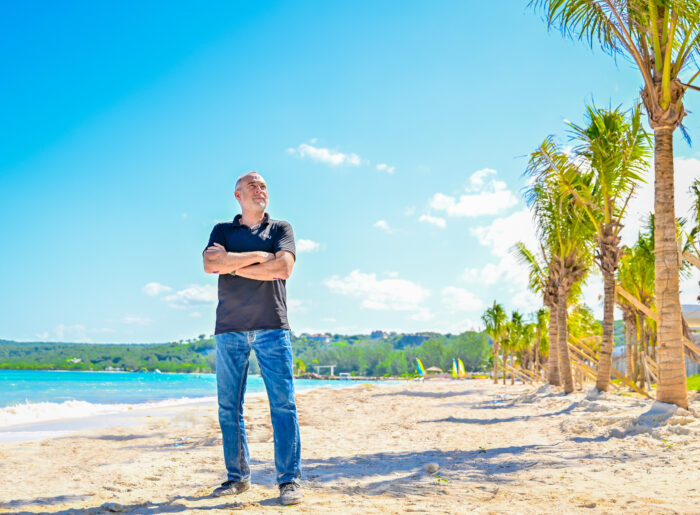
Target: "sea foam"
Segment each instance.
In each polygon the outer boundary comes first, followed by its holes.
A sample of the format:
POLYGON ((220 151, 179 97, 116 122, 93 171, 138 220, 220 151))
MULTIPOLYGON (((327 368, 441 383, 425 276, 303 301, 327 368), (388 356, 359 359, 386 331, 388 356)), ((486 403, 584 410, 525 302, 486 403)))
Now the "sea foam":
POLYGON ((204 397, 192 398, 184 397, 176 399, 169 399, 158 401, 133 404, 99 404, 76 400, 65 401, 60 403, 46 402, 26 402, 0 408, 0 428, 38 423, 121 413, 132 411, 137 411, 174 406, 192 403, 199 403, 216 402, 216 397, 204 397))

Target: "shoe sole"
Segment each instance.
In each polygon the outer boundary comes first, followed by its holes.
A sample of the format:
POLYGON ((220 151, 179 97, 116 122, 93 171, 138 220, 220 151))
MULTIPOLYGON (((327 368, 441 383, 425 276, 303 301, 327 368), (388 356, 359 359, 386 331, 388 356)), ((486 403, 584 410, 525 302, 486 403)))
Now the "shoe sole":
POLYGON ((238 495, 250 489, 250 484, 239 490, 228 489, 223 491, 219 493, 212 493, 212 497, 223 497, 227 496, 238 495))

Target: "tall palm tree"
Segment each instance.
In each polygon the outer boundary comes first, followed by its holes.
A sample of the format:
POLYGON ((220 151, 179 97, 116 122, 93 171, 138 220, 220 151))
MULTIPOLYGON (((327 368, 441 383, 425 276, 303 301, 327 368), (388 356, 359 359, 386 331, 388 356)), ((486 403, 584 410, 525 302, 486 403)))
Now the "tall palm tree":
POLYGON ((521 242, 517 242, 513 248, 513 253, 520 263, 528 267, 528 288, 535 293, 541 294, 549 316, 549 322, 547 326, 549 343, 547 365, 547 377, 549 384, 557 386, 561 385, 559 366, 558 339, 556 318, 557 306, 557 294, 555 281, 554 270, 550 270, 547 264, 550 260, 546 248, 541 245, 541 256, 537 256, 521 242))
MULTIPOLYGON (((493 375, 494 385, 498 380, 498 358, 499 346, 505 335, 507 320, 507 315, 505 310, 502 305, 494 301, 493 306, 487 308, 481 318, 485 325, 486 333, 491 337, 493 344, 492 350, 493 354, 493 375)), ((505 367, 504 369, 504 379, 505 377, 505 367)))
POLYGON ((547 138, 543 143, 531 156, 526 173, 535 179, 527 195, 528 202, 534 210, 540 238, 549 250, 550 260, 548 267, 556 285, 557 303, 556 316, 560 375, 566 393, 573 392, 574 387, 568 348, 567 310, 569 296, 574 286, 583 280, 588 271, 592 257, 593 227, 588 220, 579 216, 572 197, 557 179, 557 175, 551 172, 551 167, 561 168, 573 166, 568 156, 558 148, 551 138, 547 138))
POLYGON ((682 319, 679 291, 679 259, 676 244, 676 223, 674 197, 673 133, 678 126, 687 137, 681 122, 686 114, 683 103, 687 89, 700 90, 693 83, 700 74, 696 63, 700 53, 700 0, 531 0, 530 4, 543 10, 549 27, 558 27, 564 35, 587 40, 591 45, 597 41, 604 50, 614 55, 624 55, 633 61, 641 73, 643 80, 641 95, 655 139, 655 197, 654 210, 656 218, 655 244, 656 252, 655 268, 658 314, 659 357, 658 400, 688 408, 683 346, 682 319), (685 83, 681 77, 689 77, 685 83))
POLYGON ((602 341, 596 386, 599 391, 607 391, 610 380, 614 331, 615 275, 621 253, 620 238, 623 217, 636 186, 643 181, 642 176, 647 167, 650 154, 650 143, 641 123, 641 113, 639 105, 632 109, 629 120, 622 109, 603 109, 587 106, 587 126, 579 126, 570 122, 575 144, 572 159, 564 162, 566 166, 557 166, 557 160, 547 154, 552 147, 547 145, 540 150, 554 166, 542 167, 541 173, 552 174, 574 201, 579 211, 594 227, 597 241, 596 260, 602 273, 604 284, 604 312, 602 341))

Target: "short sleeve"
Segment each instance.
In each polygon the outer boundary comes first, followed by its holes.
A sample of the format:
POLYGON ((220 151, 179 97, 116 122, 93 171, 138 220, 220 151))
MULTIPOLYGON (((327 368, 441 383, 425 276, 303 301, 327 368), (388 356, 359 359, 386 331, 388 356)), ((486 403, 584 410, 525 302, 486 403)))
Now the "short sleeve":
POLYGON ((286 222, 282 222, 279 226, 277 232, 274 247, 274 253, 281 251, 287 251, 291 253, 296 257, 296 252, 293 229, 290 224, 286 222))
POLYGON ((208 243, 205 249, 211 246, 215 243, 219 243, 220 245, 225 246, 225 235, 222 224, 218 224, 214 226, 214 227, 210 235, 208 243))

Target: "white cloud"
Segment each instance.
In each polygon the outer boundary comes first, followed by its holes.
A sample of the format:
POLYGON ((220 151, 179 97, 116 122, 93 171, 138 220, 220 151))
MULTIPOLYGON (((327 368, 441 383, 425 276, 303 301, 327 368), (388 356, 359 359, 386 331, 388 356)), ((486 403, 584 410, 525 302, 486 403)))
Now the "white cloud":
POLYGON ((143 293, 150 296, 157 296, 163 293, 167 292, 172 291, 172 288, 164 285, 157 282, 148 282, 142 289, 143 293))
POLYGON ((434 194, 429 201, 429 208, 438 211, 444 211, 448 216, 461 217, 473 217, 485 215, 494 215, 517 204, 518 199, 507 187, 506 182, 495 180, 496 171, 491 169, 482 169, 471 175, 465 194, 461 194, 458 198, 441 193, 434 194))
POLYGON ((287 308, 290 313, 303 313, 308 311, 308 307, 311 303, 311 301, 305 301, 298 299, 287 298, 287 308))
POLYGON ((352 297, 362 299, 361 306, 366 309, 379 310, 408 311, 422 311, 421 303, 430 295, 429 291, 410 281, 396 278, 378 280, 375 273, 363 273, 358 270, 355 270, 345 277, 334 276, 325 280, 324 284, 335 293, 352 297))
POLYGON ((202 316, 203 315, 199 312, 193 311, 194 312, 190 312, 188 316, 191 318, 201 318, 202 316))
POLYGON ((49 337, 49 333, 45 331, 45 332, 35 334, 37 335, 35 336, 41 340, 44 340, 48 338, 49 337))
POLYGON ((296 243, 296 249, 298 253, 307 252, 315 252, 320 248, 320 244, 312 240, 304 239, 299 239, 296 243))
POLYGON ((195 306, 211 304, 217 301, 217 287, 213 285, 198 285, 194 284, 187 287, 163 298, 172 308, 185 308, 195 306))
POLYGON ((465 311, 472 311, 481 309, 483 306, 483 302, 472 293, 464 289, 450 286, 442 289, 443 303, 450 312, 465 311))
POLYGON ((531 312, 536 311, 543 307, 542 297, 536 295, 527 289, 523 288, 511 298, 511 303, 514 309, 518 309, 524 312, 531 312))
POLYGON ((470 231, 474 234, 482 245, 489 247, 496 256, 503 257, 510 254, 510 250, 515 243, 522 241, 533 251, 538 247, 538 241, 536 235, 535 226, 530 211, 525 208, 506 217, 495 218, 489 225, 476 227, 470 231))
MULTIPOLYGON (((311 144, 302 143, 296 148, 291 148, 287 149, 288 153, 304 158, 309 157, 312 161, 323 163, 332 166, 348 165, 349 166, 358 166, 362 164, 362 160, 357 154, 351 153, 348 154, 326 148, 316 147, 311 144)), ((315 138, 312 142, 315 143, 315 138)))
POLYGON ((407 216, 412 216, 416 211, 416 207, 414 206, 409 206, 404 209, 404 215, 407 216))
POLYGON ((480 269, 476 268, 469 268, 465 270, 461 278, 469 282, 489 285, 493 285, 500 281, 505 274, 507 268, 503 266, 503 262, 506 258, 504 257, 500 263, 489 263, 480 269))
POLYGON ((145 317, 138 315, 134 315, 128 314, 123 317, 122 321, 124 324, 131 325, 148 326, 151 322, 151 318, 145 317))
POLYGON ((385 220, 379 220, 373 224, 373 227, 382 230, 386 232, 391 232, 391 229, 388 224, 385 220))
POLYGON ((380 171, 384 171, 389 174, 393 174, 395 172, 395 168, 394 166, 390 166, 384 163, 381 163, 376 166, 376 169, 380 171))
POLYGON ((419 221, 427 223, 435 226, 441 228, 445 228, 446 224, 446 220, 444 218, 436 217, 426 214, 424 214, 419 217, 419 221))
POLYGON ((78 324, 68 325, 64 324, 60 324, 53 330, 58 340, 62 340, 67 339, 77 341, 87 341, 87 329, 84 325, 78 324))
POLYGON ((422 322, 431 320, 435 318, 435 315, 427 309, 421 308, 415 313, 409 316, 410 320, 420 321, 422 322))

